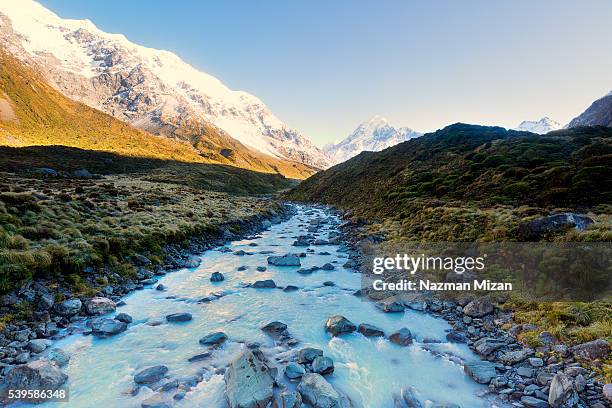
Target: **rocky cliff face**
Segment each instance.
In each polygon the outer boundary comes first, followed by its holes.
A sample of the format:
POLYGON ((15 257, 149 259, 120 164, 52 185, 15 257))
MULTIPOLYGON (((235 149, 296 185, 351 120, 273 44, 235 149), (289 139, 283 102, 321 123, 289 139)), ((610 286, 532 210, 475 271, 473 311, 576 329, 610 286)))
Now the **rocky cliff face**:
POLYGON ((17 6, 9 1, 0 1, 0 44, 23 61, 38 65, 51 84, 67 96, 145 130, 191 141, 197 148, 197 143, 224 144, 222 139, 233 138, 251 149, 279 159, 296 161, 319 168, 327 167, 329 162, 326 156, 306 138, 282 122, 256 97, 245 92, 231 90, 216 78, 192 67, 171 52, 147 48, 130 42, 123 35, 104 33, 88 20, 64 20, 34 1, 24 0, 17 6), (215 140, 207 140, 212 126, 221 135, 215 140))
POLYGON ((603 126, 612 127, 612 92, 611 92, 601 98, 594 101, 588 109, 570 122, 568 126, 570 128, 581 126, 603 126))

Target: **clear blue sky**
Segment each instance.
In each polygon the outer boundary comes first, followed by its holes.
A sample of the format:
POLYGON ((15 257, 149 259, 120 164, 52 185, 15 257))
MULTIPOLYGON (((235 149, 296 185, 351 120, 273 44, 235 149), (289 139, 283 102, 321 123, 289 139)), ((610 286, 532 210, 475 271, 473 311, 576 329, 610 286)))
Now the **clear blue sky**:
POLYGON ((546 115, 564 124, 581 112, 595 99, 612 90, 612 1, 369 1, 312 0, 306 1, 173 1, 115 0, 95 1, 41 0, 43 4, 63 18, 88 18, 104 31, 123 33, 132 41, 146 46, 171 50, 193 65, 219 78, 231 88, 245 90, 258 96, 282 119, 319 144, 343 138, 361 122, 376 114, 382 115, 398 126, 408 126, 421 131, 433 130, 458 121, 515 127, 522 119, 537 119, 546 115))

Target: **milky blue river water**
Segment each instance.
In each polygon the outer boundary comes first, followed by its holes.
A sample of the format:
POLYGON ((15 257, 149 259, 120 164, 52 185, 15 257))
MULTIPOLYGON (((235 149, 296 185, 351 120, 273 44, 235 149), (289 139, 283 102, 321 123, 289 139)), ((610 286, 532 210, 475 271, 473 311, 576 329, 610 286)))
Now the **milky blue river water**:
MULTIPOLYGON (((75 334, 54 344, 71 354, 70 364, 63 370, 69 376, 70 402, 56 404, 61 407, 140 407, 141 402, 154 393, 144 386, 134 397, 131 393, 134 373, 152 365, 164 364, 169 368, 168 377, 182 379, 200 373, 204 377, 182 400, 175 403, 177 407, 226 407, 223 376, 220 370, 245 347, 244 342, 261 342, 266 355, 272 359, 279 354, 290 359, 291 351, 275 348, 272 339, 260 330, 260 324, 275 320, 287 323, 289 332, 300 342, 296 350, 307 345, 320 348, 335 362, 335 372, 326 377, 332 384, 351 398, 357 407, 393 408, 392 394, 407 386, 413 386, 424 406, 430 406, 432 401, 457 404, 465 408, 489 407, 490 403, 476 396, 483 388, 465 375, 461 364, 446 356, 437 356, 423 347, 430 346, 467 360, 477 359, 466 346, 448 343, 445 336, 449 326, 444 320, 419 312, 408 310, 404 313, 384 314, 373 303, 354 296, 353 292, 360 287, 360 275, 341 266, 346 262, 346 255, 338 245, 310 246, 317 251, 301 259, 303 267, 320 266, 331 261, 336 268, 332 271, 319 270, 310 275, 299 274, 296 267, 278 267, 267 265, 265 250, 279 255, 307 250, 291 246, 296 236, 305 234, 311 219, 330 216, 322 209, 299 207, 298 213, 287 221, 273 226, 253 239, 233 242, 227 245, 232 251, 241 249, 254 254, 240 256, 218 250, 210 250, 202 255, 202 264, 198 268, 178 270, 165 276, 158 281, 168 288, 162 292, 150 288, 132 293, 125 298, 126 305, 116 310, 133 315, 134 321, 124 333, 105 339, 75 334), (358 333, 332 339, 324 330, 325 319, 334 314, 342 314, 356 324, 371 323, 390 333, 402 327, 410 328, 416 340, 410 347, 399 347, 382 338, 367 338, 358 333), (206 361, 188 362, 188 358, 208 350, 197 341, 205 335, 215 331, 224 331, 230 339, 206 361), (280 286, 296 285, 299 291, 285 292, 279 289, 263 289, 245 288, 243 284, 271 278, 280 286), (165 315, 177 312, 187 312, 193 315, 192 322, 166 324, 165 315), (197 303, 200 298, 217 291, 226 291, 227 295, 208 303, 197 303), (223 272, 225 281, 210 283, 210 274, 216 271, 223 272), (439 345, 422 344, 423 338, 441 340, 439 345), (334 281, 335 287, 322 286, 324 281, 334 281), (256 266, 267 266, 266 272, 256 272, 256 266), (158 325, 149 324, 160 319, 165 323, 158 325), (237 271, 239 266, 247 266, 245 271, 237 271)), ((332 216, 334 223, 321 226, 316 234, 323 239, 340 221, 332 216)))

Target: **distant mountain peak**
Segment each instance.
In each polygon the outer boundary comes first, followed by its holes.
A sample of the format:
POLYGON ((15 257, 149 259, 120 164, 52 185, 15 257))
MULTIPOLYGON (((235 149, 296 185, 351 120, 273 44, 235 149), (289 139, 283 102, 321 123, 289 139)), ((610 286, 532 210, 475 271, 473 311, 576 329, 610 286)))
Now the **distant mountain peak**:
POLYGON ((405 141, 422 135, 422 133, 413 130, 407 127, 397 128, 389 124, 387 120, 380 115, 376 115, 371 118, 361 123, 353 132, 340 142, 334 144, 326 145, 323 149, 326 154, 332 159, 334 163, 339 163, 347 160, 355 156, 363 151, 379 151, 405 141))
POLYGON ((558 122, 552 119, 547 116, 535 121, 524 121, 519 124, 515 129, 521 131, 527 131, 533 133, 541 134, 545 134, 551 131, 561 129, 562 125, 558 122))

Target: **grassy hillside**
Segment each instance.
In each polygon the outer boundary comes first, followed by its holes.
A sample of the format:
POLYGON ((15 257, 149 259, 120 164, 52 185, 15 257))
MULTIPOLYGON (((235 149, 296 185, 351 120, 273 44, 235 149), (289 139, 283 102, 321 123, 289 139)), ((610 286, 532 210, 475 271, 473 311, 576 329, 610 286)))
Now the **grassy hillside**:
POLYGON ((193 124, 192 132, 183 131, 179 133, 174 129, 164 129, 161 133, 172 137, 157 136, 135 128, 108 115, 67 98, 53 88, 31 67, 26 66, 4 51, 0 49, 0 146, 64 145, 89 150, 114 152, 126 156, 165 159, 187 162, 225 164, 268 173, 279 173, 291 178, 304 178, 314 173, 314 169, 299 163, 279 160, 250 150, 236 141, 206 124, 193 124))

